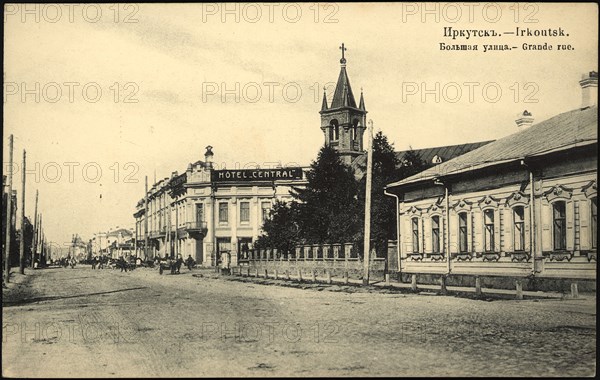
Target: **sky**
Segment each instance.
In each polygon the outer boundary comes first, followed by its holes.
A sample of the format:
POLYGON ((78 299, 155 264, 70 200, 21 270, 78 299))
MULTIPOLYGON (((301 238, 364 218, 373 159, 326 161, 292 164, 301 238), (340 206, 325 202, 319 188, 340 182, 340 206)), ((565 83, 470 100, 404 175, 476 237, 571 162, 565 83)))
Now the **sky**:
POLYGON ((526 109, 539 121, 581 106, 580 75, 598 68, 598 8, 596 4, 514 3, 382 3, 362 4, 311 3, 251 4, 140 4, 64 5, 6 4, 4 18, 4 73, 3 170, 8 171, 8 135, 14 135, 14 187, 21 194, 21 160, 23 148, 27 151, 26 216, 32 216, 36 189, 39 193, 39 207, 48 241, 64 244, 76 233, 87 240, 96 232, 118 227, 133 227, 135 205, 144 195, 144 176, 151 182, 185 170, 188 163, 203 159, 206 145, 212 146, 218 168, 268 167, 275 165, 309 165, 324 142, 319 113, 324 87, 330 101, 340 68, 341 43, 345 43, 348 75, 357 100, 362 87, 369 120, 393 142, 397 151, 497 139, 518 131, 514 119, 526 109), (478 50, 441 50, 441 45, 477 45, 478 50), (524 50, 523 44, 550 45, 554 50, 524 50), (516 49, 483 51, 483 45, 506 45, 516 49), (539 36, 549 30, 558 36, 539 36))

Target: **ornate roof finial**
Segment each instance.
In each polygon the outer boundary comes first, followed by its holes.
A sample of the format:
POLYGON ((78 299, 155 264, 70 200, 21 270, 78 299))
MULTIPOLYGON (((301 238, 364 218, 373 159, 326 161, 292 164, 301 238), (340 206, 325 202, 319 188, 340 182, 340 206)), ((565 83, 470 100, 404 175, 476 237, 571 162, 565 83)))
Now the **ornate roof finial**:
POLYGON ((346 64, 345 53, 346 49, 347 50, 344 45, 344 43, 343 42, 339 48, 342 52, 342 57, 340 61, 341 64, 344 65, 346 64))

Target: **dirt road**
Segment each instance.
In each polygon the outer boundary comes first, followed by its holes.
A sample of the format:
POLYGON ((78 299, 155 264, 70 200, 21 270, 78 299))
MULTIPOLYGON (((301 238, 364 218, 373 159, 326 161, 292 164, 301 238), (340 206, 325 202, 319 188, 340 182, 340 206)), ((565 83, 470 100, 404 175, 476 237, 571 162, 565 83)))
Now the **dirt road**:
POLYGON ((501 300, 490 302, 445 296, 384 293, 358 293, 261 285, 193 275, 185 269, 180 275, 159 275, 155 269, 139 269, 129 273, 78 266, 30 271, 25 276, 15 275, 8 290, 3 290, 3 376, 22 377, 72 377, 245 376, 342 376, 346 375, 405 376, 505 375, 510 376, 594 376, 596 355, 595 296, 577 300, 501 300))

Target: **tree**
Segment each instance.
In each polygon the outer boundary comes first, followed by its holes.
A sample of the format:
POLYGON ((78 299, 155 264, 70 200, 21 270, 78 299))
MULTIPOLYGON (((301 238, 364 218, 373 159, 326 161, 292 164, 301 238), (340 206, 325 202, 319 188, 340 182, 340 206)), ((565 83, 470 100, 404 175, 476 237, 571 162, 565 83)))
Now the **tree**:
POLYGON ((307 185, 303 188, 293 188, 292 195, 298 203, 298 215, 299 236, 303 243, 340 243, 354 241, 359 238, 361 219, 359 215, 358 194, 359 187, 350 168, 343 163, 334 149, 324 145, 319 152, 316 160, 311 163, 311 167, 307 175, 307 185))
MULTIPOLYGON (((406 178, 423 170, 427 167, 426 163, 421 159, 420 155, 411 148, 404 155, 401 161, 395 152, 393 145, 382 132, 378 131, 373 140, 373 169, 371 195, 371 239, 378 255, 386 256, 387 244, 388 240, 396 238, 396 210, 395 199, 384 194, 384 187, 393 182, 406 178)), ((366 174, 360 181, 360 204, 364 211, 366 180, 366 174)), ((366 164, 362 172, 366 172, 366 164)))
POLYGON ((342 243, 356 241, 360 239, 360 208, 358 202, 358 185, 350 168, 343 163, 335 150, 323 145, 316 159, 311 164, 310 170, 307 174, 307 185, 302 188, 293 188, 291 193, 294 200, 288 203, 279 202, 275 204, 270 217, 264 224, 263 228, 264 234, 257 240, 257 248, 267 247, 285 250, 292 250, 295 244, 334 243, 342 243))
POLYGON ((271 211, 269 218, 264 221, 263 228, 264 233, 258 239, 255 245, 256 248, 275 248, 281 251, 286 252, 293 250, 295 242, 299 240, 299 228, 297 223, 298 217, 298 204, 295 202, 285 202, 277 200, 271 211))

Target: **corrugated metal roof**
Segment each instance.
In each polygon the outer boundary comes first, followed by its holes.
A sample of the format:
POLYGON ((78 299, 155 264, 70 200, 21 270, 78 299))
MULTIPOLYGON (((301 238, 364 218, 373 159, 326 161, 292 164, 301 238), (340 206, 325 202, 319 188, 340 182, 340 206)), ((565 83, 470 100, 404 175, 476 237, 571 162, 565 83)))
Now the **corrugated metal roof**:
MULTIPOLYGON (((494 141, 492 139, 488 141, 462 144, 445 146, 420 149, 413 149, 412 151, 420 155, 421 159, 428 164, 432 164, 434 156, 437 156, 444 162, 490 143, 494 141)), ((351 165, 354 171, 361 174, 366 164, 366 153, 355 158, 351 165)), ((396 151, 395 154, 399 161, 402 162, 405 156, 410 150, 406 150, 404 151, 396 151)))
POLYGON ((568 149, 578 144, 580 145, 597 142, 597 106, 585 109, 577 109, 560 114, 523 130, 490 143, 403 180, 388 185, 388 188, 431 179, 439 176, 442 172, 444 175, 468 171, 503 162, 508 162, 553 151, 568 149))

